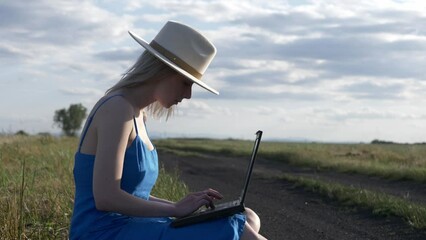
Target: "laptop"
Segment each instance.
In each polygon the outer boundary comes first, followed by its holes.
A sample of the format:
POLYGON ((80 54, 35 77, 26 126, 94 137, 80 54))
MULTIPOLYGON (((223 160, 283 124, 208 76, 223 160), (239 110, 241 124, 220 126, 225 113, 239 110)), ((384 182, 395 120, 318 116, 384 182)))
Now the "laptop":
POLYGON ((245 210, 244 202, 250 180, 252 173, 253 168, 257 153, 260 143, 262 135, 262 131, 258 130, 256 134, 256 137, 252 151, 250 163, 247 169, 245 183, 240 196, 238 200, 236 200, 215 205, 215 208, 210 208, 197 211, 187 216, 174 219, 171 224, 172 227, 180 227, 198 223, 228 216, 238 213, 244 212, 245 210))

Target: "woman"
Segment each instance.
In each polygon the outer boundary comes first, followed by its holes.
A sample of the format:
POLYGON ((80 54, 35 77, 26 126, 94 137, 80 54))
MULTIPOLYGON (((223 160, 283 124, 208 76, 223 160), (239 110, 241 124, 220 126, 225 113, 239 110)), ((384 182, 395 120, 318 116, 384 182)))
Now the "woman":
POLYGON ((215 47, 202 35, 188 26, 176 22, 168 21, 150 44, 129 31, 131 36, 146 49, 139 59, 117 84, 107 91, 105 96, 99 100, 91 112, 84 128, 79 147, 75 156, 74 175, 76 188, 74 210, 71 224, 70 239, 210 239, 265 239, 259 234, 260 222, 258 216, 248 208, 244 214, 237 214, 233 216, 180 228, 170 228, 171 217, 179 217, 187 215, 204 206, 212 206, 213 200, 223 198, 216 190, 208 189, 190 194, 178 202, 172 202, 149 195, 158 175, 158 164, 157 153, 146 132, 144 121, 144 108, 155 116, 169 115, 173 106, 183 100, 191 98, 191 89, 194 82, 209 91, 218 94, 218 92, 199 80, 216 53, 215 47))

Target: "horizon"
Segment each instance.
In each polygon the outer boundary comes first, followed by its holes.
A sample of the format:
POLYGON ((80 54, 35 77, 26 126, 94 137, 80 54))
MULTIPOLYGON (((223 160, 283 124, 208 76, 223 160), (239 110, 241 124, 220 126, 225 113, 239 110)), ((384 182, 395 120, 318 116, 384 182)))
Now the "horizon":
MULTIPOLYGON (((373 142, 380 142, 375 144, 390 144, 407 145, 405 144, 414 145, 421 145, 426 144, 426 142, 410 142, 412 143, 404 142, 391 141, 384 139, 373 139, 370 141, 323 141, 307 138, 278 138, 264 137, 262 141, 265 142, 292 143, 304 143, 311 144, 309 143, 328 144, 373 144, 373 142)), ((193 136, 185 134, 175 135, 167 135, 154 132, 150 134, 150 139, 156 141, 154 140, 171 139, 184 139, 191 140, 189 139, 200 140, 204 139, 211 140, 215 140, 224 141, 228 140, 243 141, 251 141, 254 139, 242 138, 225 137, 216 135, 195 135, 193 136)), ((0 131, 0 137, 27 136, 51 136, 56 138, 67 137, 64 133, 60 132, 53 133, 51 132, 28 133, 23 130, 19 130, 16 132, 8 132, 0 131)), ((82 134, 78 134, 75 138, 80 138, 82 134)))
POLYGON ((131 66, 144 49, 127 34, 128 29, 150 42, 167 20, 175 20, 190 25, 207 36, 217 48, 217 54, 202 80, 221 93, 216 97, 194 84, 192 100, 180 103, 174 117, 165 122, 148 119, 148 131, 159 136, 181 136, 250 139, 256 130, 262 129, 270 139, 311 139, 317 142, 370 142, 376 139, 401 143, 426 143, 426 100, 424 96, 426 88, 426 59, 422 54, 426 49, 426 2, 413 0, 311 1, 226 1, 138 1, 128 0, 84 1, 77 4, 68 1, 36 0, 32 1, 0 1, 0 57, 3 63, 0 67, 0 133, 14 133, 21 130, 33 135, 42 132, 57 134, 62 130, 53 126, 54 111, 81 102, 89 111, 106 90, 119 80, 122 73, 131 66))

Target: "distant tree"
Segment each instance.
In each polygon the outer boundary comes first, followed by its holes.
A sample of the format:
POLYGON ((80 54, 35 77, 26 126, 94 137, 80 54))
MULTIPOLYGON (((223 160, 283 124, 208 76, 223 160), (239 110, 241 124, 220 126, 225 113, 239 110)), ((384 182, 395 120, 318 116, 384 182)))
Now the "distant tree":
POLYGON ((391 141, 387 141, 375 139, 375 140, 372 141, 371 144, 395 144, 395 143, 391 141))
POLYGON ((51 133, 47 132, 40 132, 36 134, 39 136, 46 137, 50 137, 53 135, 51 133))
POLYGON ((58 127, 62 128, 63 133, 67 136, 76 136, 77 131, 81 128, 82 123, 86 116, 86 113, 87 109, 81 104, 71 104, 69 108, 68 109, 64 109, 56 110, 55 113, 54 118, 54 122, 58 127))
POLYGON ((15 135, 24 136, 28 136, 29 134, 23 130, 20 130, 16 132, 15 135))

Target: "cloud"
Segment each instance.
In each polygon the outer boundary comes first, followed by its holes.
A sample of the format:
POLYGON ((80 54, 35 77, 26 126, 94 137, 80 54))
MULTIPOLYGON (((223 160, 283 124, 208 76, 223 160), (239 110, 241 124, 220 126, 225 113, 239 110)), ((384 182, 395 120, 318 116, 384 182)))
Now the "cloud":
POLYGON ((95 95, 96 96, 101 96, 105 93, 104 92, 98 89, 88 88, 84 88, 84 87, 82 88, 72 88, 60 89, 60 91, 68 95, 72 95, 85 96, 83 95, 91 96, 95 95))
POLYGON ((185 16, 190 17, 199 21, 210 22, 227 22, 239 18, 244 15, 249 14, 254 14, 264 10, 264 9, 259 7, 258 4, 254 4, 244 1, 237 2, 231 1, 186 1, 176 0, 172 1, 168 0, 159 0, 155 1, 150 1, 146 3, 164 12, 170 12, 175 13, 175 16, 185 16))
POLYGON ((405 90, 404 84, 399 83, 391 84, 382 84, 366 82, 362 82, 358 83, 355 83, 341 87, 342 91, 346 92, 354 98, 359 99, 359 98, 370 99, 377 99, 381 100, 386 99, 394 99, 394 100, 402 98, 402 94, 405 90))
POLYGON ((129 62, 130 59, 136 59, 140 54, 140 49, 130 48, 121 48, 119 49, 112 49, 99 52, 94 54, 94 57, 104 61, 108 61, 117 62, 122 61, 129 62))
POLYGON ((211 106, 205 102, 197 100, 192 100, 190 101, 186 101, 181 104, 177 107, 177 111, 175 113, 176 116, 181 117, 193 118, 200 119, 207 118, 212 115, 216 115, 230 116, 234 113, 228 108, 224 107, 211 106))
MULTIPOLYGON (((218 82, 217 86, 225 88, 235 84, 245 86, 269 85, 278 88, 277 92, 285 92, 288 85, 301 84, 318 88, 323 79, 335 79, 341 76, 373 76, 393 78, 404 78, 415 77, 424 73, 420 63, 422 58, 407 58, 407 55, 413 55, 418 51, 426 48, 425 41, 421 39, 399 40, 388 41, 383 34, 393 34, 401 37, 416 30, 411 21, 424 22, 424 18, 419 14, 402 10, 391 9, 378 11, 368 10, 369 3, 362 3, 358 8, 345 10, 347 14, 339 15, 337 10, 344 10, 346 5, 336 4, 335 8, 328 8, 324 11, 324 5, 316 5, 292 7, 276 2, 272 5, 257 2, 237 4, 218 1, 195 2, 190 1, 152 2, 139 2, 127 1, 128 6, 134 9, 142 9, 148 6, 162 14, 173 12, 175 17, 190 16, 203 20, 199 24, 214 22, 220 25, 201 31, 211 35, 219 49, 217 60, 209 71, 218 82), (200 18, 205 12, 214 10, 218 13, 210 18, 200 18), (398 21, 393 16, 399 16, 406 21, 398 21), (212 72, 220 68, 219 73, 212 72), (189 8, 191 4, 197 5, 189 8)), ((102 75, 101 71, 92 71, 100 67, 85 67, 97 62, 90 63, 91 58, 75 63, 68 59, 75 58, 76 51, 71 49, 77 47, 99 60, 106 61, 117 66, 114 71, 128 67, 138 54, 134 49, 121 47, 98 51, 88 47, 99 39, 110 39, 113 43, 118 28, 122 39, 127 37, 123 26, 133 25, 136 18, 129 17, 122 21, 116 13, 103 9, 87 1, 78 7, 73 4, 60 1, 55 7, 48 1, 31 2, 33 11, 28 11, 28 5, 17 2, 8 4, 4 11, 13 16, 3 23, 15 34, 18 42, 25 38, 33 40, 27 47, 31 49, 28 54, 37 59, 51 57, 50 53, 62 47, 61 61, 72 68, 89 72, 91 74, 102 75)), ((22 56, 23 51, 19 51, 10 44, 2 50, 8 55, 22 56)), ((291 96, 298 98, 301 89, 297 95, 292 90, 285 94, 271 94, 272 97, 291 96)), ((238 93, 233 92, 234 96, 243 98, 253 93, 249 92, 238 93)), ((106 69, 106 64, 103 71, 112 72, 111 66, 106 69)), ((144 29, 143 35, 152 30, 144 29)), ((310 94, 309 99, 318 99, 310 94)))
POLYGON ((402 120, 422 120, 426 119, 426 114, 408 114, 403 112, 379 109, 377 109, 370 107, 361 107, 363 108, 349 110, 335 109, 314 109, 313 112, 314 116, 320 117, 337 122, 343 123, 344 122, 356 120, 368 121, 369 120, 393 120, 397 119, 402 120))
POLYGON ((19 1, 9 1, 3 2, 0 8, 0 37, 2 40, 3 49, 7 48, 9 55, 13 55, 20 58, 25 62, 33 64, 43 64, 55 57, 61 60, 64 56, 75 58, 79 54, 80 56, 91 51, 92 46, 108 39, 110 43, 124 36, 125 28, 129 23, 126 18, 121 18, 110 12, 104 10, 87 1, 82 1, 77 4, 67 1, 36 0, 27 2, 19 1))
MULTIPOLYGON (((218 47, 217 55, 203 80, 222 93, 218 97, 194 86, 194 99, 179 106, 178 116, 205 118, 219 114, 232 117, 250 112, 235 105, 248 103, 258 115, 271 116, 281 121, 284 116, 303 130, 313 125, 301 126, 306 118, 331 127, 350 121, 388 121, 393 118, 408 121, 421 121, 425 114, 422 106, 426 103, 423 96, 426 86, 425 58, 422 53, 426 51, 426 16, 422 11, 426 5, 423 1, 362 0, 355 2, 333 0, 305 1, 234 1, 216 0, 208 1, 172 0, 145 1, 124 0, 92 1, 86 0, 75 3, 71 1, 35 0, 31 1, 1 1, 0 6, 0 58, 6 67, 2 71, 2 88, 4 92, 14 89, 25 90, 29 97, 49 105, 52 98, 63 96, 62 101, 94 103, 95 96, 102 95, 136 59, 143 49, 128 36, 127 30, 131 29, 148 41, 154 36, 167 20, 172 19, 189 24, 207 36, 218 47), (305 106, 321 106, 322 111, 295 111, 294 105, 303 110, 305 106), (209 104, 213 98, 227 103, 220 106, 209 104), (391 109, 395 104, 405 109, 400 114, 391 109), (44 101, 38 94, 47 93, 44 101), (280 107, 293 110, 281 112, 280 107), (419 106, 409 109, 405 106, 419 106)), ((23 112, 21 105, 13 108, 23 112)))
MULTIPOLYGON (((250 15, 245 18, 241 18, 232 25, 217 30, 216 38, 218 42, 219 57, 230 58, 237 55, 244 58, 254 57, 265 61, 279 60, 286 61, 296 64, 302 64, 301 67, 326 71, 331 75, 347 74, 365 76, 414 77, 423 72, 419 67, 424 59, 416 57, 417 53, 426 50, 426 38, 421 26, 413 23, 424 22, 425 18, 419 13, 402 10, 398 11, 393 9, 377 11, 362 8, 362 11, 370 17, 360 14, 344 18, 324 16, 320 19, 315 14, 295 9, 282 13, 250 15), (314 64, 317 60, 325 61, 321 66, 314 64), (396 16, 390 19, 391 14, 396 16)), ((323 8, 313 9, 320 12, 323 8)))

